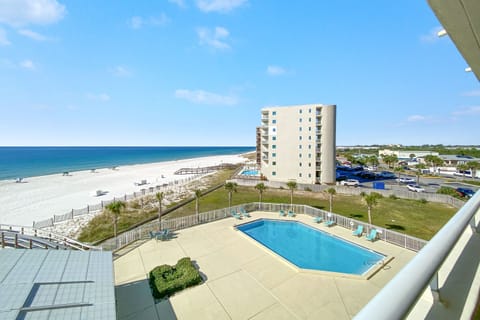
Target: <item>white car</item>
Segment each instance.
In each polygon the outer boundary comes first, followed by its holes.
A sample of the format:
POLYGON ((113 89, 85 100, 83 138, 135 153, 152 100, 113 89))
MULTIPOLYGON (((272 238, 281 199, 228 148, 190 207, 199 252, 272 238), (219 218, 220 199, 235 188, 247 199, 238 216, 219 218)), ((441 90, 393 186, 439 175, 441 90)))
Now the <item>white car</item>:
POLYGON ((397 178, 396 181, 402 183, 407 183, 411 184, 416 182, 417 181, 413 178, 405 177, 401 177, 403 178, 397 178))
POLYGON ((359 185, 359 181, 354 179, 347 179, 342 181, 341 180, 340 184, 346 186, 351 186, 358 187, 359 185))
POLYGON ((415 192, 425 192, 425 189, 418 185, 410 184, 408 185, 407 186, 408 190, 415 192))

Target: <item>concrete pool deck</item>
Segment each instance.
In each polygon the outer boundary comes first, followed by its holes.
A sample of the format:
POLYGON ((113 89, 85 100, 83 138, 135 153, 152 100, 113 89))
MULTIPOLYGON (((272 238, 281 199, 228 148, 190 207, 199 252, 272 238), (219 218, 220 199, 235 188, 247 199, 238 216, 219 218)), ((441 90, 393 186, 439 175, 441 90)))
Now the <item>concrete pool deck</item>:
POLYGON ((114 261, 117 308, 117 319, 319 319, 350 319, 407 263, 414 257, 415 253, 381 241, 370 242, 363 237, 359 238, 352 235, 352 231, 338 226, 328 227, 313 222, 310 216, 298 215, 294 218, 281 218, 276 214, 268 212, 252 212, 252 217, 239 220, 228 218, 174 232, 173 237, 167 241, 150 240, 114 261), (300 271, 233 228, 234 225, 258 218, 274 218, 300 221, 394 258, 368 280, 355 279, 327 274, 300 271), (178 293, 168 299, 155 304, 151 294, 147 278, 150 270, 161 264, 175 264, 181 257, 189 256, 197 265, 205 280, 202 284, 178 293))

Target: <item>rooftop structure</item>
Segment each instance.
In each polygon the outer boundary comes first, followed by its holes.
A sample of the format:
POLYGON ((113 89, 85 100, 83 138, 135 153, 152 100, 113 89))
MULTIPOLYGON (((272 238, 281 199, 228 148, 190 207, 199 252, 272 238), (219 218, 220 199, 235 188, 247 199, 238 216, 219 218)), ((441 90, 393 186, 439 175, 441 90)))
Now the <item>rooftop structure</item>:
POLYGON ((5 320, 16 319, 116 319, 113 267, 111 252, 94 251, 50 250, 0 249, 0 318, 5 320))
POLYGON ((335 173, 336 109, 335 105, 310 104, 284 107, 269 107, 261 110, 261 148, 256 150, 261 156, 261 172, 269 181, 295 181, 299 183, 312 184, 317 183, 328 184, 335 183, 336 177, 335 173))
POLYGON ((384 150, 379 150, 378 153, 379 156, 384 155, 396 155, 398 159, 411 159, 410 155, 414 155, 414 158, 420 157, 424 157, 427 155, 432 155, 437 156, 440 154, 437 152, 432 151, 424 150, 426 151, 418 150, 398 150, 382 149, 384 150))

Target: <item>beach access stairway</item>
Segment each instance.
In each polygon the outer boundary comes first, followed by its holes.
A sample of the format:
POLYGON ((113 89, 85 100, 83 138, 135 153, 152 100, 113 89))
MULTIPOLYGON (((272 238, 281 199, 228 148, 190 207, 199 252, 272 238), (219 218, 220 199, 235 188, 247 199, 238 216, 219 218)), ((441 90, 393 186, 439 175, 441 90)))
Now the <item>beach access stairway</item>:
POLYGON ((226 164, 222 164, 213 166, 202 167, 192 168, 182 168, 173 173, 176 175, 199 174, 203 174, 212 172, 224 169, 232 169, 237 167, 237 165, 228 163, 224 163, 226 164))
POLYGON ((1 248, 12 247, 10 248, 33 249, 48 249, 71 250, 79 250, 83 251, 90 250, 97 250, 101 251, 102 247, 97 247, 82 243, 76 240, 54 233, 35 228, 20 226, 0 224, 0 240, 1 248))

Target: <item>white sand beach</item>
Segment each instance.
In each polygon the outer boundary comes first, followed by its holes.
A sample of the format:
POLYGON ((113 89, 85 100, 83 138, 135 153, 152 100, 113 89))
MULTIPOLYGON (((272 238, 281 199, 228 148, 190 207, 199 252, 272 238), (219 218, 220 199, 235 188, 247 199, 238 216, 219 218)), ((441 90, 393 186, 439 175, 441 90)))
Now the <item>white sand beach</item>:
POLYGON ((5 224, 31 226, 33 222, 51 218, 54 214, 59 215, 67 213, 72 209, 79 209, 108 200, 145 189, 168 183, 175 180, 184 179, 192 175, 173 175, 176 170, 183 168, 193 168, 211 166, 229 163, 242 163, 248 160, 240 155, 229 155, 227 156, 214 156, 182 160, 118 167, 114 170, 110 168, 98 169, 93 172, 89 171, 70 172, 68 176, 62 173, 50 175, 27 178, 21 183, 17 183, 13 180, 0 181, 0 223, 5 224), (105 195, 99 196, 95 195, 97 190, 105 191, 105 195), (135 185, 145 179, 148 183, 144 185, 135 185))

